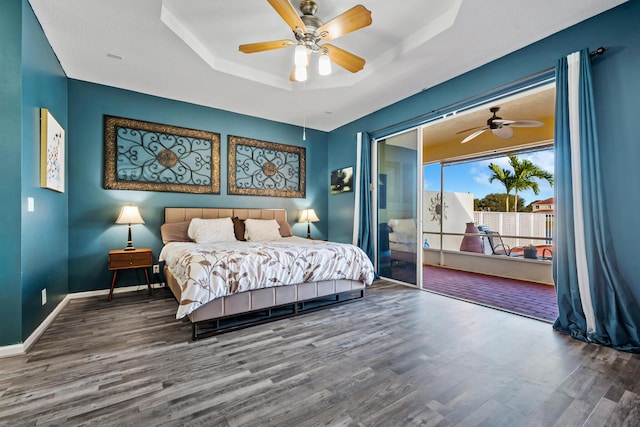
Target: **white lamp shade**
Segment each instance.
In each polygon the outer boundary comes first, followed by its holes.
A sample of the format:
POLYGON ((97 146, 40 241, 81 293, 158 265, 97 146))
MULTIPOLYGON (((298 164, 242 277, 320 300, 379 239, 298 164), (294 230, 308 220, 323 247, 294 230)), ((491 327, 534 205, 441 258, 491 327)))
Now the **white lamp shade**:
POLYGON ((117 224, 143 224, 145 223, 140 214, 137 206, 127 205, 129 206, 123 206, 119 215, 116 221, 117 224))
POLYGON ((318 70, 319 74, 323 76, 330 75, 331 73, 331 61, 328 55, 326 54, 321 54, 319 57, 318 66, 318 70))
POLYGON ((301 44, 298 44, 295 49, 294 54, 294 65, 297 67, 306 67, 308 59, 307 54, 307 50, 305 46, 301 44))
POLYGON ((301 213, 300 217, 298 221, 301 222, 318 222, 319 220, 314 210, 315 209, 303 209, 301 213))
POLYGON ((306 66, 297 66, 295 67, 294 76, 295 80, 299 82, 303 82, 307 80, 307 70, 306 66))

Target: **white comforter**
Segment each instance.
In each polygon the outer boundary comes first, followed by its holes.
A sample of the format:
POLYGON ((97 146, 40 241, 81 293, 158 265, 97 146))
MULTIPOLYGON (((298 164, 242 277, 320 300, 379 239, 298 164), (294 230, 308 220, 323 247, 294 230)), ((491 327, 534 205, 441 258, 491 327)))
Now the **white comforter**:
POLYGON ((169 243, 163 247, 159 259, 165 262, 181 287, 182 292, 176 317, 180 319, 215 298, 254 289, 316 281, 339 279, 359 280, 370 286, 374 278, 374 269, 372 263, 363 251, 354 245, 310 240, 297 237, 289 237, 270 242, 231 242, 204 244, 181 242, 169 243))

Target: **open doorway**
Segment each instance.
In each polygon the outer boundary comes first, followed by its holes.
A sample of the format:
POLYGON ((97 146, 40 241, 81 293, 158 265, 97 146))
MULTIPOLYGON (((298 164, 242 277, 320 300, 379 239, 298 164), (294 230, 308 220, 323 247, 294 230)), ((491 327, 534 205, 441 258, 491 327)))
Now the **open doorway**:
MULTIPOLYGON (((554 296, 552 272, 553 242, 553 137, 555 98, 555 84, 546 85, 514 96, 497 99, 459 114, 452 114, 422 127, 423 172, 423 203, 422 210, 424 250, 424 287, 437 280, 442 271, 430 270, 426 267, 446 268, 467 273, 541 284, 554 296), (518 167, 524 165, 535 172, 518 181, 518 167), (509 125, 515 122, 526 126, 503 130, 494 125, 509 125)), ((496 278, 496 286, 502 286, 496 278)), ((473 290, 477 295, 478 285, 473 290)), ((457 282, 464 281, 459 276, 457 282)))

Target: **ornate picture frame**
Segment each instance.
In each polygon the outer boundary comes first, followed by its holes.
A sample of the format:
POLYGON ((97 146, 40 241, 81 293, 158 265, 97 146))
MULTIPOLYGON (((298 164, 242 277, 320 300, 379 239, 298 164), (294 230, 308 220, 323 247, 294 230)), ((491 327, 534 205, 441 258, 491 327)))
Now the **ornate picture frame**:
POLYGON ((65 131, 50 112, 45 108, 40 108, 40 115, 41 122, 40 139, 41 144, 40 151, 40 183, 41 187, 64 193, 65 189, 65 131))
POLYGON ((248 195, 299 198, 306 198, 306 148, 270 142, 228 135, 228 195, 248 195))
POLYGON ((220 194, 220 134, 217 133, 104 115, 104 140, 105 144, 104 161, 104 187, 108 189, 220 194))

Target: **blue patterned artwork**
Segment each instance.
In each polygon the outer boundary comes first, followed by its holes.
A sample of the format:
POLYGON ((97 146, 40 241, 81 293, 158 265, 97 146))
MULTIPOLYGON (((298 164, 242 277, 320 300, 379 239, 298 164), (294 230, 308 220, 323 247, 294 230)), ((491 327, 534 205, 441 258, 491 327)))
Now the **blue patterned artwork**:
POLYGON ((157 191, 220 194, 220 135, 216 133, 109 116, 105 116, 105 189, 123 189, 157 191))
POLYGON ((251 195, 285 197, 305 197, 306 192, 305 171, 306 160, 305 155, 305 148, 233 136, 228 136, 228 163, 229 167, 228 188, 228 194, 239 195, 251 195))

